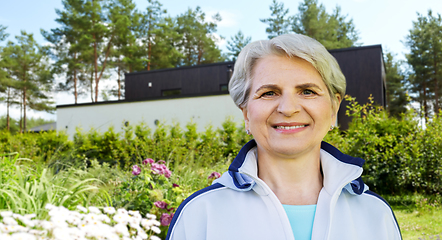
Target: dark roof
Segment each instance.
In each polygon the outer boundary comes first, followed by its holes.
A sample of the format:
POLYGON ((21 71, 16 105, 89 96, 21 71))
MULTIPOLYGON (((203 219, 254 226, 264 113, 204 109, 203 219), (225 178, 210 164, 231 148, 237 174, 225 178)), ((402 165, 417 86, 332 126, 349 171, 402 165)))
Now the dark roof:
POLYGON ((347 48, 336 49, 328 50, 330 53, 338 52, 347 51, 362 50, 372 48, 381 48, 382 50, 382 45, 380 44, 375 44, 377 45, 360 46, 351 47, 347 48))
POLYGON ((52 122, 50 123, 49 123, 34 127, 28 130, 28 131, 33 132, 37 132, 35 133, 48 131, 51 130, 56 130, 56 122, 52 122))

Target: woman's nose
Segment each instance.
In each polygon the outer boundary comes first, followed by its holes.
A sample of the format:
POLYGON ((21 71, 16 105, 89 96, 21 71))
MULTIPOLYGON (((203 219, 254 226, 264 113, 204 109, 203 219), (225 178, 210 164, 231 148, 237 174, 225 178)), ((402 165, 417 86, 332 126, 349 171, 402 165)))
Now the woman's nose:
POLYGON ((298 99, 296 99, 296 96, 292 95, 285 95, 281 96, 280 101, 278 106, 277 111, 285 116, 289 117, 296 113, 300 111, 301 108, 298 99))

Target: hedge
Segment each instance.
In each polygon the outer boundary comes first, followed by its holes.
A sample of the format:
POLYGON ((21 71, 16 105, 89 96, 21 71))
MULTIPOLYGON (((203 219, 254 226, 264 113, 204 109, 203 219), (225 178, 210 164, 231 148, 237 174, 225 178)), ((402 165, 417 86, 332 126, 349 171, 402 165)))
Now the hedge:
MULTIPOLYGON (((215 129, 209 125, 204 132, 197 132, 196 123, 190 122, 183 128, 178 124, 169 125, 159 124, 154 131, 143 124, 125 127, 121 133, 112 128, 103 133, 93 130, 85 132, 78 128, 72 141, 62 132, 53 131, 40 133, 11 134, 3 131, 0 137, 0 153, 19 152, 20 156, 48 164, 57 164, 62 167, 78 164, 89 164, 93 159, 127 170, 131 165, 140 163, 145 158, 161 159, 166 161, 171 170, 177 165, 192 162, 201 167, 209 167, 218 162, 233 158, 238 152, 242 145, 251 139, 245 132, 242 124, 238 125, 230 119, 226 119, 221 129, 215 129)), ((336 128, 327 135, 325 140, 334 145, 344 153, 365 159, 363 179, 373 190, 379 193, 393 195, 407 193, 440 194, 442 190, 442 113, 435 114, 432 119, 428 119, 425 128, 420 125, 416 114, 410 111, 403 115, 400 119, 389 117, 387 112, 381 108, 373 105, 372 99, 366 105, 360 105, 353 99, 348 97, 349 105, 346 113, 353 118, 346 132, 336 128)))

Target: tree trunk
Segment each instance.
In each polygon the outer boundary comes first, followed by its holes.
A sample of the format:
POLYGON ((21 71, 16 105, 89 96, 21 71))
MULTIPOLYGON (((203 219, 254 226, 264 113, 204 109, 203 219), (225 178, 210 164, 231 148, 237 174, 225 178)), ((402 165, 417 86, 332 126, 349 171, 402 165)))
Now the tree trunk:
POLYGON ((23 104, 20 104, 20 124, 19 122, 20 129, 20 133, 24 132, 23 131, 23 123, 22 125, 23 119, 22 115, 23 113, 23 104))
POLYGON ((150 71, 151 61, 151 41, 149 38, 148 47, 148 57, 147 70, 150 71))
MULTIPOLYGON (((147 67, 147 71, 150 71, 151 61, 150 63, 151 59, 151 31, 152 25, 150 20, 149 19, 147 32, 148 46, 148 58, 147 67)), ((150 15, 149 18, 151 17, 150 15)))
POLYGON ((93 73, 95 72, 91 72, 90 85, 91 97, 91 101, 94 102, 93 87, 94 86, 93 81, 93 73))
POLYGON ((23 94, 23 132, 26 132, 26 127, 27 129, 26 122, 26 87, 24 87, 23 94))
POLYGON ((424 78, 423 87, 423 98, 424 110, 424 114, 426 120, 428 117, 428 113, 427 100, 426 85, 426 81, 424 78))
POLYGON ((95 35, 93 35, 94 41, 94 58, 95 78, 95 102, 97 102, 98 98, 98 85, 101 78, 103 74, 106 67, 107 60, 109 56, 113 40, 114 36, 114 35, 111 36, 107 45, 107 49, 105 55, 105 57, 103 61, 103 65, 99 77, 98 74, 98 60, 97 45, 97 41, 95 35))
MULTIPOLYGON (((75 66, 74 67, 74 92, 75 100, 75 104, 77 104, 77 99, 78 95, 77 88, 77 70, 75 66)), ((75 52, 74 54, 74 61, 75 65, 76 63, 77 57, 76 59, 77 54, 75 52)))
POLYGON ((197 45, 199 45, 198 48, 197 65, 200 65, 201 63, 202 56, 203 54, 203 50, 201 45, 201 41, 200 44, 197 45))
POLYGON ((94 41, 94 64, 95 82, 95 102, 97 102, 98 96, 98 81, 99 83, 98 74, 98 64, 97 47, 97 41, 94 33, 93 37, 94 41))
POLYGON ((433 51, 434 62, 433 63, 435 73, 434 77, 435 97, 435 106, 434 113, 437 114, 439 109, 439 96, 438 91, 439 93, 438 86, 438 75, 437 62, 436 51, 433 51))
POLYGON ((23 80, 24 84, 23 93, 23 132, 26 132, 26 127, 27 129, 26 122, 26 91, 27 91, 26 86, 26 78, 27 80, 26 71, 26 66, 24 67, 23 80))
POLYGON ((118 100, 120 100, 121 93, 121 89, 120 76, 120 65, 118 65, 118 100))
POLYGON ((10 118, 9 114, 10 100, 10 87, 8 87, 7 102, 7 118, 6 116, 7 120, 7 130, 10 131, 10 118))

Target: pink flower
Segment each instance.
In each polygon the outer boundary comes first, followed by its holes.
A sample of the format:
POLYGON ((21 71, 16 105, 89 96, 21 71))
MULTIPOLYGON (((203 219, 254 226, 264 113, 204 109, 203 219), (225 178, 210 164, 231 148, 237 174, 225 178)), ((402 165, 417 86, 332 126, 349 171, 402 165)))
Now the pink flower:
POLYGON ((211 178, 215 179, 219 179, 217 178, 221 177, 221 174, 217 172, 212 172, 208 177, 208 179, 213 179, 211 178))
POLYGON ((169 214, 167 213, 163 213, 160 218, 161 225, 163 226, 167 226, 171 223, 174 213, 169 214))
POLYGON ((166 202, 162 201, 156 201, 158 202, 154 202, 154 205, 159 208, 162 209, 166 209, 166 208, 168 204, 166 202))
POLYGON ((162 174, 163 171, 161 165, 157 163, 152 163, 151 167, 151 171, 152 170, 154 174, 162 174))
POLYGON ((136 176, 140 174, 141 172, 141 168, 139 166, 136 165, 132 166, 132 171, 133 169, 132 174, 136 176))
POLYGON ((154 160, 150 158, 146 158, 148 159, 143 160, 142 164, 145 165, 154 163, 154 160))
POLYGON ((154 174, 158 174, 163 175, 167 178, 170 178, 171 174, 171 172, 164 164, 152 163, 151 168, 151 169, 154 174))
POLYGON ((173 187, 179 187, 179 185, 174 183, 173 182, 173 187))
POLYGON ((170 178, 171 176, 171 171, 170 170, 166 168, 164 174, 164 175, 166 178, 170 178))
POLYGON ((167 163, 163 160, 159 160, 158 163, 160 164, 164 164, 167 163))

